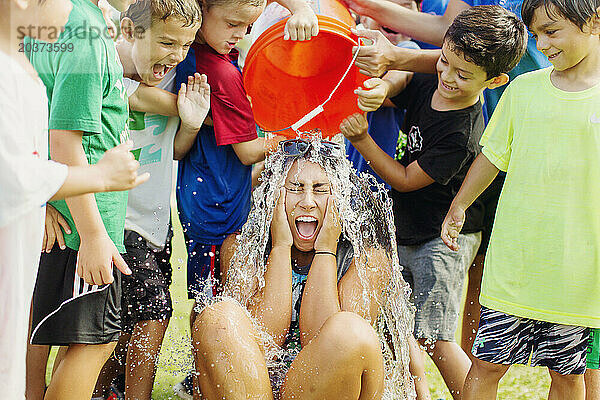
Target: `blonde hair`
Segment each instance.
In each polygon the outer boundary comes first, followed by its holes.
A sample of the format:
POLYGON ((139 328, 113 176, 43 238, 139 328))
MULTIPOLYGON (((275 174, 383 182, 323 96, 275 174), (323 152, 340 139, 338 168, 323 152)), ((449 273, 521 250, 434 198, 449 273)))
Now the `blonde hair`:
POLYGON ((140 28, 149 29, 152 23, 159 20, 164 21, 169 18, 174 17, 183 20, 185 28, 202 22, 201 8, 196 0, 137 0, 121 15, 121 19, 126 17, 132 20, 135 26, 140 28))

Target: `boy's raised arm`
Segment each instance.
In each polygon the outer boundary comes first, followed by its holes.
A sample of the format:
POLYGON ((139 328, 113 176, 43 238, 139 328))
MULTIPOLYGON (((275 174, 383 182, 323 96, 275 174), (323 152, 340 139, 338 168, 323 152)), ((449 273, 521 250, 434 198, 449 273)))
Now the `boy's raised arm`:
POLYGON ((182 83, 177 98, 177 107, 181 122, 179 129, 174 140, 174 145, 173 158, 177 160, 181 159, 188 153, 194 142, 199 130, 205 122, 210 108, 210 87, 207 81, 206 75, 201 75, 195 72, 194 76, 188 76, 188 84, 182 83))
POLYGON ((471 166, 463 182, 459 191, 455 197, 443 222, 441 230, 441 238, 448 247, 453 250, 458 250, 457 238, 465 222, 465 211, 490 184, 498 174, 499 170, 495 165, 491 163, 483 153, 480 153, 471 166))
POLYGON ((368 124, 364 115, 357 113, 350 116, 343 121, 340 126, 340 131, 344 135, 369 163, 369 166, 386 182, 399 192, 407 192, 417 190, 433 183, 434 181, 419 165, 417 161, 412 162, 406 167, 397 162, 380 148, 368 133, 368 124))
MULTIPOLYGON (((78 256, 77 272, 87 283, 97 285, 110 283, 114 280, 112 272, 112 263, 125 274, 131 273, 106 231, 93 194, 87 194, 68 198, 66 200, 81 240, 78 256)), ((87 158, 82 146, 82 131, 50 130, 50 152, 53 160, 72 166, 88 166, 87 158)))
POLYGON ((140 83, 140 84, 133 94, 128 97, 129 106, 131 110, 167 116, 178 116, 177 99, 176 95, 165 90, 140 83))

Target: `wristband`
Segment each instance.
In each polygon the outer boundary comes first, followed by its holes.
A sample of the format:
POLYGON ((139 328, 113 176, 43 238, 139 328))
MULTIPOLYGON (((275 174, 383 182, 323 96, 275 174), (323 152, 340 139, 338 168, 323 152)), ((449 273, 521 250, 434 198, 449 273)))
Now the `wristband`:
POLYGON ((326 255, 331 255, 337 258, 337 255, 335 253, 327 251, 315 251, 315 255, 323 254, 326 255))

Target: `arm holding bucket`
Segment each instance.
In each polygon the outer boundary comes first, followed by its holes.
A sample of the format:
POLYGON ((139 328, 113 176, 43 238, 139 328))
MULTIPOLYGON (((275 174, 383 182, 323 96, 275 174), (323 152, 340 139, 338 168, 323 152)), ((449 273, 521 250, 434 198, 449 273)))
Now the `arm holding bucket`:
POLYGON ((358 95, 358 107, 365 112, 374 111, 383 106, 396 107, 389 99, 402 91, 410 82, 414 73, 400 71, 390 71, 381 78, 372 78, 367 80, 363 83, 364 89, 360 87, 353 92, 358 95))
POLYGON ((370 0, 344 0, 347 6, 361 16, 368 16, 375 20, 381 24, 389 27, 417 40, 429 43, 437 46, 441 46, 446 31, 456 16, 464 10, 470 8, 468 4, 460 0, 450 0, 443 15, 434 15, 417 11, 411 10, 393 2, 388 1, 370 0))
MULTIPOLYGON (((303 0, 274 0, 278 3, 289 10, 292 14, 286 23, 284 30, 284 40, 297 40, 299 41, 310 40, 312 36, 316 36, 319 31, 319 27, 317 17, 307 1, 303 0)), ((269 0, 268 3, 269 3, 273 0, 269 0)))
POLYGON ((428 73, 435 73, 435 66, 441 53, 439 49, 433 50, 425 50, 402 48, 395 46, 389 42, 381 32, 372 30, 360 29, 353 30, 353 33, 362 38, 368 39, 373 43, 359 47, 355 46, 352 50, 354 54, 358 49, 358 54, 355 64, 360 72, 368 76, 379 77, 389 70, 397 70, 428 73))
POLYGON ((368 124, 364 115, 356 113, 343 120, 340 126, 340 131, 344 135, 369 163, 370 167, 386 182, 390 184, 395 190, 402 192, 408 192, 420 189, 431 184, 435 181, 419 166, 418 161, 414 161, 405 167, 391 157, 381 149, 368 133, 368 124))

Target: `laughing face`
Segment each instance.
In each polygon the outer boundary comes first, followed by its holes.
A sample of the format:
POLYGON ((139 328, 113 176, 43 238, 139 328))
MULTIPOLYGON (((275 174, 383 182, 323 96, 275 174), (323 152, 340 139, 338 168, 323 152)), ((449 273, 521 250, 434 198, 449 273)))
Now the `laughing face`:
POLYGON ((487 73, 483 68, 465 59, 464 55, 456 51, 447 39, 442 46, 441 54, 436 66, 438 77, 438 92, 445 100, 453 100, 458 102, 464 99, 468 100, 478 97, 481 92, 491 81, 487 81, 487 73))
POLYGON ((284 185, 287 192, 285 208, 295 247, 301 251, 307 252, 313 250, 315 241, 322 226, 327 207, 327 202, 331 192, 330 182, 323 168, 316 163, 295 161, 290 169, 284 185))
POLYGON ((590 21, 584 25, 581 29, 574 23, 561 16, 556 9, 551 6, 548 13, 544 7, 538 7, 534 13, 530 28, 531 33, 536 40, 537 48, 546 56, 553 65, 555 70, 560 72, 574 70, 579 66, 585 64, 586 59, 591 52, 591 49, 597 48, 599 41, 599 28, 590 21))
POLYGON ((133 40, 132 53, 132 60, 138 75, 144 83, 150 86, 155 86, 163 79, 165 75, 179 63, 184 60, 199 28, 199 24, 195 24, 191 26, 185 26, 185 22, 181 19, 176 17, 170 17, 165 20, 161 20, 153 21, 151 27, 142 33, 138 33, 133 40))

